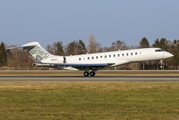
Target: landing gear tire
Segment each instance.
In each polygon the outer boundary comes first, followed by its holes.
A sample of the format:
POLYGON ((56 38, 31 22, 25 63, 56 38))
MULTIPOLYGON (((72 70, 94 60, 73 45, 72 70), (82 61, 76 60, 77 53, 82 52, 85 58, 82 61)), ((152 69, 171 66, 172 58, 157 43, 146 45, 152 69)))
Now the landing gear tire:
POLYGON ((95 76, 95 72, 90 72, 90 76, 92 77, 95 76))
POLYGON ((85 71, 87 72, 84 72, 84 76, 87 77, 89 76, 89 72, 85 71))

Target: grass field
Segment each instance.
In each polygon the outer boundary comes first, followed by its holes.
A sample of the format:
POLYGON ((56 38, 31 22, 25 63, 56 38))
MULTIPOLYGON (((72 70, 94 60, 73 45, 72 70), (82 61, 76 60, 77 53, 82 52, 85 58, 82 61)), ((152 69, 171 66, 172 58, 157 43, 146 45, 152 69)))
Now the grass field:
POLYGON ((169 81, 163 82, 138 82, 112 81, 108 82, 102 81, 60 81, 0 81, 0 119, 19 119, 28 120, 33 119, 44 120, 55 119, 70 120, 68 119, 77 120, 99 120, 97 119, 106 120, 120 119, 129 120, 134 119, 149 120, 153 119, 158 120, 175 120, 179 119, 179 82, 173 82, 169 81))
MULTIPOLYGON (((179 76, 179 71, 177 70, 170 71, 166 70, 165 71, 161 70, 151 70, 153 71, 147 70, 135 70, 137 71, 129 70, 114 71, 110 70, 112 71, 107 71, 101 70, 103 71, 96 71, 96 76, 179 76)), ((35 70, 31 70, 21 71, 23 70, 12 71, 4 70, 6 71, 1 70, 3 71, 0 71, 0 76, 83 76, 83 71, 70 71, 54 70, 40 70, 42 71, 35 70)))

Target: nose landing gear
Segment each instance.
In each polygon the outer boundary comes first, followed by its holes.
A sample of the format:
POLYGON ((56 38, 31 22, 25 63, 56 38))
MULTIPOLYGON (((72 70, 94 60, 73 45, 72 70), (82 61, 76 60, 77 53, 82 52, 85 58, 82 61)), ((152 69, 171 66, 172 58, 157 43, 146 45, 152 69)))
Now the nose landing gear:
POLYGON ((90 74, 91 77, 95 76, 95 72, 93 71, 90 72, 90 73, 87 71, 85 71, 84 74, 85 77, 88 77, 90 74))
POLYGON ((164 60, 160 60, 159 65, 160 63, 160 65, 161 70, 164 66, 164 60))

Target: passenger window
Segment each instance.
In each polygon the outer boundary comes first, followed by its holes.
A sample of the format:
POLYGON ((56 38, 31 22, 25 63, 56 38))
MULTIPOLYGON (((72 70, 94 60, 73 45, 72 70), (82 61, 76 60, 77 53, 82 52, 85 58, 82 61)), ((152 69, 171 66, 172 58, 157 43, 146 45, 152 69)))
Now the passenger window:
POLYGON ((124 56, 124 54, 121 55, 124 56))
POLYGON ((115 54, 112 56, 115 57, 115 54))
POLYGON ((102 56, 99 57, 102 58, 102 56))
POLYGON ((133 56, 133 53, 131 53, 131 56, 133 56))
POLYGON ((94 57, 91 58, 94 59, 94 57))
POLYGON ((120 57, 120 54, 118 54, 118 57, 120 57))
POLYGON ((107 58, 106 54, 105 57, 106 58, 107 58))
POLYGON ((79 61, 81 61, 81 58, 79 58, 79 61))
POLYGON ((137 52, 135 52, 135 55, 137 55, 137 52))
POLYGON ((88 57, 88 61, 90 58, 91 57, 88 57))
POLYGON ((126 53, 126 56, 128 56, 128 53, 126 53))
POLYGON ((111 55, 109 55, 109 58, 111 58, 111 55))
POLYGON ((96 59, 98 59, 98 56, 96 56, 96 59))

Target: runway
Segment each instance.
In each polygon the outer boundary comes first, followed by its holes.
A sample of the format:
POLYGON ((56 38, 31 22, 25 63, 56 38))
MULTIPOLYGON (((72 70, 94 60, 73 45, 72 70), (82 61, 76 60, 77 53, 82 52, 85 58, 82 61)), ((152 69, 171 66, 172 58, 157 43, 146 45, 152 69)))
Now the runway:
POLYGON ((76 76, 65 77, 63 76, 0 76, 0 81, 179 81, 179 76, 121 76, 123 77, 119 76, 102 76, 90 77, 86 77, 80 76, 82 77, 76 76))

